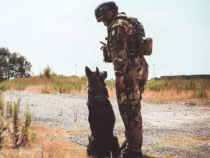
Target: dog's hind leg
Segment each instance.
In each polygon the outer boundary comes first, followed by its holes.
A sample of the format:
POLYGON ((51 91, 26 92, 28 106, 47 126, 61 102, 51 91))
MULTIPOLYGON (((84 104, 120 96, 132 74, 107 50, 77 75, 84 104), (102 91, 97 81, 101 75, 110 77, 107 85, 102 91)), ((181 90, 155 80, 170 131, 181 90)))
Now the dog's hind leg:
POLYGON ((111 146, 112 158, 120 158, 121 153, 120 148, 117 137, 114 136, 112 140, 111 146))
POLYGON ((87 147, 87 155, 90 156, 94 155, 94 147, 93 142, 94 144, 93 140, 94 142, 94 138, 91 134, 91 136, 88 136, 89 143, 87 147))

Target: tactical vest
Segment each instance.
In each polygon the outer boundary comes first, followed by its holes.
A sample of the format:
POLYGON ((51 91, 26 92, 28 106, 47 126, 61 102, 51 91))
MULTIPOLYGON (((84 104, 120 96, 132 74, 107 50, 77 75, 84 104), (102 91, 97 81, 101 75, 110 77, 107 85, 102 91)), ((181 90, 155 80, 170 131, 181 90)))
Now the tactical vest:
POLYGON ((145 38, 145 32, 142 24, 135 18, 127 16, 125 13, 121 13, 117 15, 116 19, 120 19, 125 20, 131 23, 134 29, 133 28, 133 32, 134 34, 127 37, 127 41, 129 49, 129 54, 131 57, 134 56, 139 56, 146 55, 148 56, 152 54, 152 48, 153 42, 152 38, 145 38))

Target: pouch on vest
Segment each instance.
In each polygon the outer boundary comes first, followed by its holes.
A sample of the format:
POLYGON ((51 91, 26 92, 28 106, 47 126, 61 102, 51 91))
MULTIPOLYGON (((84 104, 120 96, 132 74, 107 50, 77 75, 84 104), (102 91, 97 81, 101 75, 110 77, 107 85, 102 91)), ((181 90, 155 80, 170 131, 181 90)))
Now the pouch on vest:
POLYGON ((152 38, 143 38, 144 42, 144 51, 143 55, 147 55, 148 56, 152 54, 152 50, 153 42, 152 38))
MULTIPOLYGON (((116 19, 121 19, 125 20, 129 22, 133 25, 135 31, 134 35, 137 43, 138 43, 138 51, 132 52, 131 50, 132 56, 134 52, 135 55, 146 55, 148 56, 152 54, 153 41, 152 38, 145 38, 145 34, 143 26, 136 18, 130 17, 128 16, 124 13, 120 13, 117 17, 116 19)), ((135 42, 133 41, 129 42, 127 43, 130 43, 135 42)))

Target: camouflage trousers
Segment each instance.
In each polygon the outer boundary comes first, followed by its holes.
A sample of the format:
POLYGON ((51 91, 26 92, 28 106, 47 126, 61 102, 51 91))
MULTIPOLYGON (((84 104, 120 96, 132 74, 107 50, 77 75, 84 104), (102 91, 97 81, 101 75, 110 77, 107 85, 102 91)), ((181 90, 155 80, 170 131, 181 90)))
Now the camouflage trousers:
POLYGON ((125 87, 127 88, 120 88, 116 82, 116 91, 118 104, 121 116, 125 126, 125 134, 127 145, 126 147, 131 150, 136 152, 141 151, 142 144, 143 140, 142 121, 141 111, 141 95, 144 89, 148 76, 148 66, 145 60, 139 59, 141 58, 135 58, 130 65, 130 69, 128 69, 124 75, 124 79, 125 87))

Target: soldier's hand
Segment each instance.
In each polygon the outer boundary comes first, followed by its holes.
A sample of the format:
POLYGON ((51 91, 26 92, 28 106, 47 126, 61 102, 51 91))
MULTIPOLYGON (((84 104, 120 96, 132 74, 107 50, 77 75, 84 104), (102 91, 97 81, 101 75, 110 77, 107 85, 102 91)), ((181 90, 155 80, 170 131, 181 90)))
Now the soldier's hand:
POLYGON ((103 52, 105 48, 106 48, 107 44, 101 41, 100 42, 103 46, 100 48, 103 52))
POLYGON ((120 76, 119 78, 118 76, 117 83, 118 84, 120 88, 124 89, 125 87, 124 80, 124 76, 120 76))

